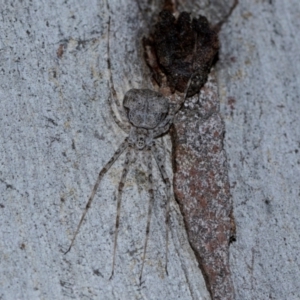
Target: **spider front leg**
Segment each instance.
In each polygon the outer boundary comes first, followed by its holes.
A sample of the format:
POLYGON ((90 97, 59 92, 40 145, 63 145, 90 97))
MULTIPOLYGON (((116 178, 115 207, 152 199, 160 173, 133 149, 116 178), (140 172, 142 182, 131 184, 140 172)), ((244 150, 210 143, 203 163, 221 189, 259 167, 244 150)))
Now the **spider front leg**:
POLYGON ((79 231, 83 221, 86 215, 88 210, 90 207, 95 195, 101 181, 103 177, 118 158, 128 146, 128 138, 126 138, 122 144, 121 144, 112 157, 108 162, 102 169, 99 174, 96 182, 93 189, 81 218, 74 235, 72 239, 71 243, 68 249, 64 254, 67 254, 71 249, 73 245, 77 235, 79 231))
POLYGON ((162 126, 157 128, 157 129, 154 130, 153 134, 153 138, 156 138, 162 135, 168 131, 173 122, 173 120, 174 116, 171 116, 171 115, 166 118, 168 118, 168 122, 162 126))
POLYGON ((156 138, 162 135, 167 132, 171 128, 169 127, 173 124, 174 118, 178 110, 178 106, 177 108, 176 105, 172 105, 171 104, 169 105, 173 108, 169 110, 168 114, 162 122, 154 129, 153 134, 153 138, 156 138))
POLYGON ((173 107, 169 110, 169 112, 164 121, 154 130, 154 134, 153 137, 155 138, 167 132, 172 124, 174 120, 175 116, 182 106, 186 99, 188 90, 191 83, 191 77, 188 82, 187 85, 185 92, 182 95, 182 96, 176 104, 171 104, 169 105, 173 107))
POLYGON ((147 221, 146 230, 146 235, 145 239, 144 248, 142 259, 142 265, 139 280, 141 285, 141 283, 142 277, 147 247, 150 229, 150 224, 154 199, 153 184, 152 177, 152 164, 151 145, 147 150, 147 158, 146 156, 147 164, 148 181, 149 187, 149 195, 150 195, 148 211, 147 221))
POLYGON ((119 227, 119 223, 121 207, 121 203, 122 193, 125 183, 126 177, 128 173, 129 169, 129 167, 133 159, 132 150, 133 152, 133 150, 130 144, 129 146, 129 150, 127 151, 125 160, 122 174, 118 189, 117 204, 117 210, 115 228, 115 232, 114 245, 113 254, 112 271, 111 275, 109 279, 113 278, 114 272, 115 262, 116 256, 117 240, 119 227))
POLYGON ((167 270, 168 260, 168 244, 169 224, 169 220, 170 200, 170 190, 171 188, 170 181, 165 170, 165 167, 161 157, 154 143, 152 150, 152 152, 153 154, 159 169, 161 173, 163 179, 166 185, 167 195, 166 217, 165 222, 166 220, 166 257, 165 268, 167 275, 168 273, 168 268, 167 270))
POLYGON ((127 118, 122 110, 120 110, 120 106, 121 106, 114 86, 112 70, 111 70, 110 49, 110 16, 109 18, 107 32, 107 38, 108 36, 107 45, 107 62, 109 75, 109 79, 108 86, 111 93, 111 94, 108 99, 111 113, 114 120, 120 128, 126 132, 127 133, 129 133, 130 129, 130 125, 127 121, 127 118), (112 97, 119 113, 121 118, 121 121, 118 119, 112 107, 112 97))
POLYGON ((110 112, 115 122, 124 132, 129 133, 130 131, 131 126, 130 126, 129 122, 124 119, 124 113, 122 113, 118 108, 118 111, 120 114, 122 121, 119 120, 113 108, 113 104, 111 100, 111 99, 113 92, 111 92, 111 94, 108 99, 109 106, 110 110, 110 112))

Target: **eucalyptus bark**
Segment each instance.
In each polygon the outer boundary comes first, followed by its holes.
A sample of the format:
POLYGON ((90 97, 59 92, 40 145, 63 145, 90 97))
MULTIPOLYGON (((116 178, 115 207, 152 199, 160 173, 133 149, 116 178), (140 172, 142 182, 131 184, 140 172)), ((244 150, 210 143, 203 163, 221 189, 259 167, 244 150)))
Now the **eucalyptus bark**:
POLYGON ((220 36, 221 45, 218 73, 219 92, 221 99, 221 111, 224 117, 226 131, 224 144, 228 160, 231 191, 234 204, 234 212, 237 230, 236 241, 231 247, 231 270, 237 299, 245 300, 256 299, 300 299, 300 266, 298 257, 300 248, 299 194, 300 168, 299 150, 300 144, 300 120, 299 116, 300 106, 300 86, 299 82, 300 64, 300 46, 299 29, 300 4, 297 0, 279 1, 255 1, 241 0, 222 30, 220 36))
MULTIPOLYGON (((152 88, 151 77, 143 58, 142 37, 147 34, 153 19, 160 9, 158 2, 124 0, 106 2, 93 0, 88 3, 76 1, 3 1, 1 2, 0 45, 1 72, 0 93, 0 124, 1 128, 0 159, 0 257, 0 299, 144 299, 211 299, 193 251, 190 247, 179 208, 173 198, 171 208, 171 227, 169 251, 169 276, 165 275, 165 186, 157 168, 154 168, 155 200, 145 267, 143 284, 139 286, 139 277, 146 225, 148 201, 146 169, 141 158, 132 167, 124 189, 115 275, 110 281, 116 211, 116 194, 124 160, 122 156, 105 177, 70 253, 64 256, 101 167, 106 163, 126 136, 114 122, 110 115, 107 100, 110 95, 109 83, 112 76, 117 95, 121 103, 124 93, 131 88, 152 88)), ((237 299, 298 299, 300 270, 298 256, 300 247, 299 196, 300 173, 299 169, 300 125, 299 116, 300 30, 298 1, 260 1, 240 0, 239 4, 222 28, 220 35, 221 47, 216 73, 226 132, 224 146, 228 159, 229 176, 237 230, 237 241, 230 246, 230 268, 237 299)), ((209 20, 216 25, 221 19, 219 12, 224 8, 217 1, 181 2, 178 8, 198 14, 206 12, 209 20)), ((166 136, 159 144, 166 159, 168 175, 172 178, 170 137, 166 136)))
MULTIPOLYGON (((99 172, 113 154, 126 135, 115 123, 109 112, 108 99, 111 94, 112 79, 118 100, 122 103, 123 95, 131 88, 152 88, 149 72, 143 58, 141 38, 146 32, 153 11, 148 11, 149 19, 143 11, 142 3, 134 1, 92 1, 88 3, 76 1, 30 1, 10 2, 6 1, 1 4, 2 13, 1 26, 1 149, 0 205, 1 215, 1 240, 0 244, 1 262, 0 298, 5 299, 163 299, 210 299, 204 280, 192 250, 189 245, 178 205, 171 198, 169 246, 168 276, 165 271, 166 239, 165 212, 166 208, 166 188, 158 168, 153 166, 154 177, 153 184, 155 197, 142 283, 139 281, 146 230, 147 212, 149 200, 147 174, 143 156, 139 155, 130 170, 123 190, 114 277, 109 281, 111 275, 116 212, 116 196, 124 162, 123 154, 104 177, 72 248, 69 253, 63 254, 68 248, 99 172)), ((166 170, 172 181, 170 137, 158 140, 161 155, 165 158, 166 170)))

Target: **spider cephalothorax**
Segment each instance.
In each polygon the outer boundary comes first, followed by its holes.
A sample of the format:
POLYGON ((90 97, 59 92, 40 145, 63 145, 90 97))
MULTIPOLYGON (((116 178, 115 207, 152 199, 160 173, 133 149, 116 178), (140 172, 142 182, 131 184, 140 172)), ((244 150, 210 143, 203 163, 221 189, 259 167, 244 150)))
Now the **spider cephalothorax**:
POLYGON ((160 125, 160 124, 165 118, 168 113, 169 109, 169 104, 168 100, 159 93, 148 89, 130 89, 125 95, 123 105, 128 111, 128 119, 133 126, 148 129, 153 129, 160 125))
POLYGON ((128 135, 105 166, 101 170, 98 177, 72 240, 69 248, 66 253, 69 252, 74 243, 76 237, 87 212, 90 207, 101 180, 106 173, 122 153, 126 150, 126 155, 122 174, 118 189, 117 204, 117 212, 116 219, 112 274, 114 273, 115 258, 119 223, 122 192, 130 165, 134 160, 135 150, 144 151, 147 162, 148 172, 149 193, 150 197, 146 229, 146 233, 140 278, 141 280, 147 246, 151 215, 154 198, 152 183, 152 154, 154 157, 167 188, 166 228, 166 273, 167 271, 168 225, 169 217, 170 186, 170 182, 164 167, 163 161, 159 153, 155 144, 155 139, 168 131, 173 121, 176 110, 170 112, 168 99, 159 93, 148 89, 131 89, 125 95, 123 102, 123 106, 127 113, 119 111, 122 121, 119 120, 112 107, 113 102, 109 98, 110 110, 115 121, 128 135))
POLYGON ((148 89, 130 89, 125 95, 123 103, 124 108, 127 109, 127 117, 132 126, 129 133, 129 139, 128 141, 130 145, 135 146, 139 150, 143 150, 147 146, 152 146, 155 132, 155 128, 164 123, 169 110, 169 105, 168 100, 159 93, 148 89))

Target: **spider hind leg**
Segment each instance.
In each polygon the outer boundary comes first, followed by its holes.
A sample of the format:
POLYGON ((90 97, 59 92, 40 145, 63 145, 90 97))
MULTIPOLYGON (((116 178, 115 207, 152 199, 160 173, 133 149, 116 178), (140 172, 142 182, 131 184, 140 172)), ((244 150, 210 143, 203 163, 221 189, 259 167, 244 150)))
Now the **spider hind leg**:
POLYGON ((171 200, 170 194, 171 186, 170 181, 165 170, 165 167, 160 154, 159 153, 155 145, 152 149, 153 154, 161 174, 164 181, 166 185, 167 198, 166 215, 165 221, 166 223, 166 245, 165 256, 166 254, 165 269, 167 276, 168 274, 168 268, 167 270, 168 262, 168 249, 169 229, 169 225, 170 217, 169 219, 170 203, 170 198, 171 200))
POLYGON ((114 245, 113 253, 112 272, 110 278, 111 280, 114 274, 114 270, 116 258, 117 241, 119 228, 119 224, 121 208, 121 204, 122 194, 125 183, 126 177, 128 173, 130 164, 132 163, 132 156, 133 158, 132 152, 132 148, 130 147, 127 152, 125 160, 122 174, 121 179, 119 183, 118 189, 117 204, 117 210, 115 226, 115 230, 114 245))
POLYGON ((64 254, 67 254, 71 249, 75 241, 76 237, 79 232, 80 228, 87 213, 90 207, 98 188, 103 177, 108 171, 114 163, 118 158, 124 151, 128 146, 128 140, 127 137, 124 141, 115 152, 114 154, 104 167, 102 169, 99 173, 98 177, 92 191, 87 203, 84 211, 81 218, 76 230, 74 234, 70 245, 68 249, 64 254))
POLYGON ((148 180, 149 188, 149 195, 150 197, 149 202, 147 219, 146 232, 143 254, 142 259, 142 265, 139 279, 141 285, 144 265, 146 254, 147 247, 149 236, 152 211, 154 200, 153 184, 152 177, 153 177, 152 172, 152 162, 151 147, 148 148, 146 157, 147 163, 148 180))

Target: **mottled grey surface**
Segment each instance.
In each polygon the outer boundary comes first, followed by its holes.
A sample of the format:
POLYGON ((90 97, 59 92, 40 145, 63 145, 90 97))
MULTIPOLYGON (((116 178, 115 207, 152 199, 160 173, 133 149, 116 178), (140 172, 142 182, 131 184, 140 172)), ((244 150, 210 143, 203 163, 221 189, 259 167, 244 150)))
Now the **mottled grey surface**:
MULTIPOLYGON (((88 5, 79 1, 1 1, 0 46, 1 71, 0 92, 0 213, 0 299, 209 299, 201 273, 187 239, 179 209, 173 199, 171 207, 171 219, 169 277, 165 275, 164 266, 165 244, 165 187, 156 166, 154 168, 154 186, 155 202, 144 271, 144 283, 139 287, 139 275, 145 235, 148 202, 147 181, 142 158, 136 161, 130 172, 124 188, 115 272, 114 278, 109 281, 112 260, 117 186, 120 179, 124 155, 120 158, 105 177, 72 249, 67 255, 62 254, 67 249, 101 167, 106 163, 125 137, 110 115, 107 101, 109 94, 108 84, 109 74, 107 63, 108 23, 110 15, 110 54, 112 74, 119 100, 129 88, 152 88, 146 76, 147 68, 143 63, 140 39, 147 26, 136 1, 109 1, 110 8, 102 1, 89 1, 88 5)), ((168 175, 172 175, 170 164, 170 141, 168 137, 159 143, 166 161, 168 175)))
MULTIPOLYGON (((129 176, 125 189, 121 216, 120 235, 115 278, 110 281, 115 211, 115 194, 122 167, 122 157, 105 178, 73 248, 67 256, 62 255, 68 246, 99 171, 125 137, 108 113, 107 24, 111 15, 111 59, 113 76, 119 99, 129 88, 151 88, 144 73, 148 69, 140 64, 142 60, 140 38, 147 29, 152 11, 145 15, 143 11, 147 4, 136 1, 117 1, 115 6, 110 0, 110 13, 104 2, 93 0, 86 4, 75 1, 3 1, 1 2, 0 41, 0 124, 1 128, 0 147, 0 299, 98 299, 159 299, 177 297, 184 299, 207 299, 201 275, 188 245, 177 206, 173 203, 172 210, 169 278, 163 272, 165 188, 155 168, 156 198, 145 271, 146 284, 139 288, 138 281, 144 236, 148 195, 144 170, 137 162, 129 176)), ((299 192, 300 170, 299 102, 300 44, 299 38, 300 10, 298 0, 278 1, 241 1, 221 33, 221 47, 218 79, 226 128, 225 145, 229 162, 229 171, 237 228, 237 242, 231 246, 231 267, 237 300, 257 299, 296 300, 300 298, 300 272, 298 255, 300 251, 299 192)), ((167 158, 170 154, 170 144, 168 139, 163 142, 167 158)))
POLYGON ((220 34, 221 46, 219 69, 219 91, 221 98, 221 110, 225 118, 226 133, 225 146, 229 163, 229 174, 234 205, 234 212, 237 228, 237 241, 231 246, 231 267, 237 300, 249 300, 282 299, 295 300, 300 299, 300 220, 299 190, 300 174, 300 103, 299 99, 300 93, 300 5, 298 0, 280 1, 262 1, 240 0, 239 4, 220 34))

